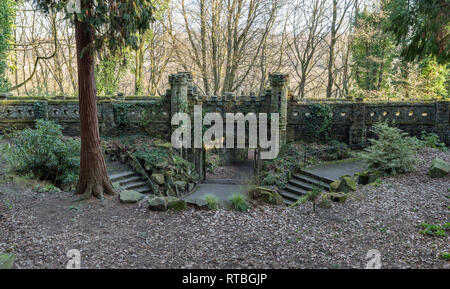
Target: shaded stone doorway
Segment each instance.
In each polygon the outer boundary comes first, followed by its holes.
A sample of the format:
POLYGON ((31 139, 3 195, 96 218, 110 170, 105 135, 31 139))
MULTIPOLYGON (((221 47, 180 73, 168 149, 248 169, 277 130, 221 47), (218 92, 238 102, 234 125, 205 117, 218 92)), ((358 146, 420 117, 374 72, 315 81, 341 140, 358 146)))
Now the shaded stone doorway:
POLYGON ((228 184, 247 184, 251 179, 255 173, 257 153, 257 149, 249 149, 222 149, 210 150, 205 152, 206 166, 205 183, 228 184))

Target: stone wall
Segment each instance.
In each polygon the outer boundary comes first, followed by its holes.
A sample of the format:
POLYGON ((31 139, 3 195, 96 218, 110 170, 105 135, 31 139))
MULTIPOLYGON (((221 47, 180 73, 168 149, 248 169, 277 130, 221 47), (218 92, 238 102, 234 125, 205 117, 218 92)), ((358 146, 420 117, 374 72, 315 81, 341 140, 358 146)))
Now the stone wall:
MULTIPOLYGON (((237 96, 232 93, 226 93, 221 97, 214 96, 210 97, 201 96, 192 82, 192 75, 186 71, 170 76, 171 89, 168 89, 164 97, 99 97, 98 102, 99 120, 101 133, 105 135, 114 135, 134 133, 147 133, 152 136, 164 137, 169 140, 172 129, 170 123, 171 115, 180 109, 192 113, 194 104, 201 104, 206 112, 220 112, 224 117, 226 112, 241 112, 245 114, 249 112, 280 112, 280 132, 281 140, 293 141, 305 138, 305 120, 310 111, 310 106, 318 101, 295 102, 287 100, 286 74, 270 74, 271 87, 259 96, 237 96)), ((364 146, 370 128, 375 122, 387 120, 413 135, 419 135, 422 130, 436 133, 450 146, 450 101, 376 102, 359 100, 353 101, 332 101, 324 100, 319 103, 327 103, 333 107, 332 126, 332 137, 356 147, 364 146)), ((10 126, 21 128, 32 126, 36 118, 43 115, 49 119, 56 120, 63 126, 65 135, 79 135, 79 121, 78 102, 76 98, 56 98, 48 99, 41 97, 0 97, 0 130, 10 126)))
MULTIPOLYGON (((160 98, 152 97, 127 97, 109 98, 106 97, 98 99, 98 115, 100 131, 103 135, 115 135, 135 133, 146 133, 168 137, 170 130, 170 103, 160 98)), ((0 130, 10 127, 21 129, 27 127, 32 127, 36 119, 42 117, 57 121, 63 128, 64 134, 72 136, 79 135, 80 130, 79 121, 79 111, 78 100, 74 98, 60 99, 31 98, 23 97, 9 97, 0 100, 0 130)))
MULTIPOLYGON (((327 102, 333 107, 332 128, 332 134, 333 138, 346 142, 353 146, 360 146, 364 144, 366 138, 370 136, 369 129, 375 123, 381 121, 387 121, 404 130, 413 135, 418 136, 422 131, 433 132, 438 134, 443 141, 450 145, 450 101, 378 102, 366 102, 362 101, 343 102, 327 102)), ((302 135, 305 131, 305 117, 309 112, 310 101, 306 103, 290 103, 288 106, 288 135, 290 140, 297 139, 301 139, 302 135)))

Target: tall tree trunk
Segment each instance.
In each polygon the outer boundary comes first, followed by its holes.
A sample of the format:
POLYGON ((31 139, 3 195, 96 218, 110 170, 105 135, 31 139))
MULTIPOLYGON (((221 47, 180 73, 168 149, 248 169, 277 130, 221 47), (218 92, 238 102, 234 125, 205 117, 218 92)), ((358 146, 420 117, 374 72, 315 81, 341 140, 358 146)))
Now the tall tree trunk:
POLYGON ((385 58, 384 60, 385 54, 385 45, 383 44, 382 48, 381 59, 379 64, 378 79, 377 90, 380 90, 381 88, 382 83, 383 79, 383 74, 384 66, 385 58))
POLYGON ((329 53, 328 70, 328 82, 326 92, 326 97, 330 99, 332 91, 333 83, 333 74, 334 50, 336 41, 336 37, 337 31, 336 32, 337 11, 337 0, 333 0, 333 7, 331 29, 331 37, 329 53))
POLYGON ((204 0, 200 0, 200 6, 201 14, 200 12, 201 24, 200 30, 201 44, 201 68, 203 79, 206 94, 209 95, 210 93, 209 82, 207 74, 207 68, 206 57, 207 53, 206 40, 206 4, 204 0))
POLYGON ((145 42, 146 40, 144 35, 142 35, 140 39, 139 48, 135 51, 136 55, 136 61, 135 82, 135 95, 142 95, 143 93, 143 70, 145 47, 145 42))
MULTIPOLYGON (((349 29, 347 42, 346 53, 344 60, 343 84, 343 93, 345 98, 349 98, 349 84, 351 77, 351 75, 349 75, 350 67, 350 51, 353 44, 353 30, 356 26, 359 13, 359 9, 358 0, 354 0, 354 6, 353 17, 350 19, 354 19, 353 23, 352 24, 352 20, 349 25, 349 29)), ((357 72, 355 76, 356 76, 357 83, 359 84, 359 74, 357 68, 356 70, 357 72)))
POLYGON ((219 1, 215 1, 211 4, 212 8, 211 33, 212 56, 213 79, 213 91, 214 95, 218 95, 220 86, 219 59, 219 45, 218 41, 219 25, 219 14, 220 12, 219 1))
POLYGON ((306 73, 306 69, 302 69, 302 74, 300 79, 299 86, 298 98, 303 99, 305 95, 305 88, 307 76, 306 73))
POLYGON ((89 198, 93 195, 103 200, 103 193, 109 194, 113 195, 115 193, 107 175, 105 161, 102 153, 98 122, 98 115, 96 99, 95 71, 94 67, 95 63, 94 46, 94 32, 93 27, 88 24, 76 20, 75 28, 76 32, 77 63, 78 65, 78 83, 80 123, 81 141, 80 174, 76 191, 76 194, 83 194, 82 198, 89 198))
POLYGON ((371 90, 371 62, 369 56, 370 56, 369 49, 369 44, 366 40, 365 44, 366 62, 366 90, 371 90))
POLYGON ((348 40, 345 56, 344 58, 342 82, 343 88, 343 97, 346 98, 348 97, 349 91, 349 74, 349 63, 351 44, 350 40, 348 40))

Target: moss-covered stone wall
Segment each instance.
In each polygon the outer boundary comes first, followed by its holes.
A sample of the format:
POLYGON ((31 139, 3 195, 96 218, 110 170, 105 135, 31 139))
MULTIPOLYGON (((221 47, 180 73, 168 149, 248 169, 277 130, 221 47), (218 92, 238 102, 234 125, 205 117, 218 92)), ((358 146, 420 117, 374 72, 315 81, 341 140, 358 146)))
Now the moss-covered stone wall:
MULTIPOLYGON (((220 112, 225 120, 225 113, 274 112, 273 107, 278 108, 281 120, 286 119, 286 124, 280 121, 280 129, 284 129, 286 141, 293 141, 307 138, 306 133, 308 115, 312 113, 312 104, 326 104, 332 107, 331 128, 331 138, 345 142, 355 147, 363 146, 370 135, 370 126, 379 121, 388 121, 413 135, 419 135, 422 131, 433 132, 439 135, 441 139, 450 145, 450 100, 422 101, 373 101, 360 99, 353 101, 310 100, 298 101, 287 101, 287 88, 284 80, 286 76, 279 74, 272 74, 272 86, 259 96, 237 96, 233 93, 226 92, 223 96, 201 96, 192 82, 192 74, 185 72, 170 76, 172 86, 163 97, 98 97, 99 120, 101 133, 105 135, 112 135, 138 133, 147 133, 152 136, 162 137, 170 140, 171 127, 170 123, 171 115, 180 107, 193 114, 193 104, 202 104, 204 112, 220 112)), ((79 135, 79 111, 77 98, 60 98, 0 96, 0 130, 12 126, 20 129, 34 124, 35 119, 43 117, 58 121, 64 128, 66 135, 79 135)))

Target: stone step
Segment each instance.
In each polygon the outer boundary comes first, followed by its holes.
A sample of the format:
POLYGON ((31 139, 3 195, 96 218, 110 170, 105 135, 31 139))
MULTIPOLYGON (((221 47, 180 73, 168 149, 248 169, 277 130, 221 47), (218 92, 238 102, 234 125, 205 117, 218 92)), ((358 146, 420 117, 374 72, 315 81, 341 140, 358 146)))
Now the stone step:
POLYGON ((305 195, 308 191, 304 189, 294 186, 288 184, 283 190, 294 194, 300 196, 305 195))
POLYGON ((296 174, 299 175, 303 175, 320 181, 325 183, 329 184, 333 182, 333 180, 325 178, 326 177, 319 176, 309 172, 302 170, 301 170, 296 174))
POLYGON ((314 178, 306 176, 307 175, 294 174, 292 179, 289 180, 292 181, 298 181, 309 184, 313 186, 316 186, 321 188, 327 191, 329 191, 329 184, 314 178))
POLYGON ((289 206, 293 204, 295 202, 291 200, 290 200, 286 198, 284 200, 284 204, 287 206, 289 206))
POLYGON ((295 187, 297 187, 303 189, 307 191, 309 191, 313 190, 313 185, 309 184, 305 182, 301 181, 292 178, 287 182, 291 185, 295 187))
POLYGON ((298 200, 301 196, 287 191, 283 190, 280 192, 280 196, 281 194, 285 200, 290 200, 294 202, 298 200))
POLYGON ((126 171, 124 172, 116 173, 109 176, 110 181, 112 182, 116 182, 132 176, 137 175, 136 172, 132 171, 126 171))
POLYGON ((139 181, 143 181, 143 179, 142 177, 138 175, 133 175, 135 176, 128 177, 121 180, 113 183, 114 184, 120 184, 118 185, 123 186, 127 184, 139 181))
POLYGON ((140 193, 145 194, 152 193, 152 191, 150 187, 148 186, 145 186, 135 189, 134 190, 140 193))
POLYGON ((146 182, 142 181, 136 181, 138 182, 129 183, 123 186, 122 187, 121 185, 122 189, 129 190, 137 190, 135 189, 147 186, 146 182))

